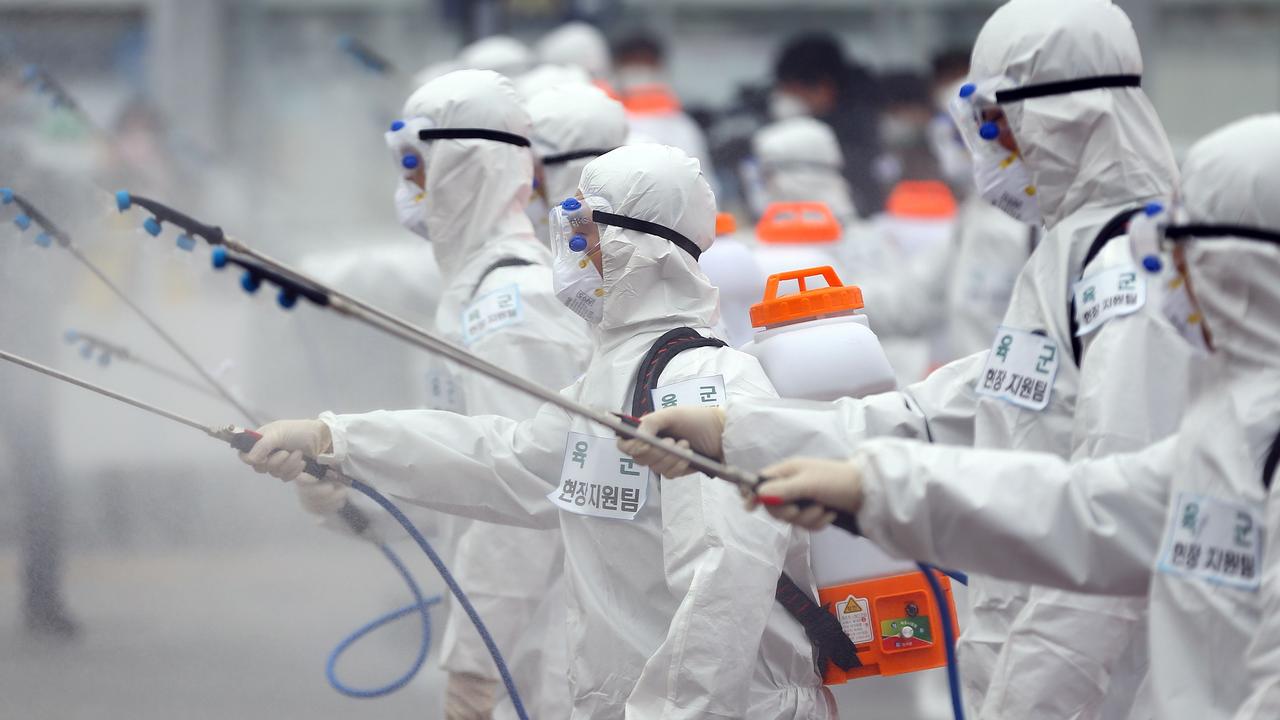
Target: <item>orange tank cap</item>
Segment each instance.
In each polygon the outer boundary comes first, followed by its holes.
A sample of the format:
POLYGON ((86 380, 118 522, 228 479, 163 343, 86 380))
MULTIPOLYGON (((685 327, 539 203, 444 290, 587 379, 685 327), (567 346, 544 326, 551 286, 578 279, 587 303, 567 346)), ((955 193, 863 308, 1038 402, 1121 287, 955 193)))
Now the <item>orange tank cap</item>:
POLYGON ((831 266, 824 266, 770 275, 767 282, 764 299, 750 308, 749 315, 753 327, 758 328, 773 326, 859 310, 864 307, 861 289, 856 286, 844 286, 831 266), (779 282, 797 280, 799 285, 799 293, 777 297, 779 282), (825 279, 827 287, 807 289, 806 278, 820 276, 825 279))
POLYGON ((627 112, 638 115, 661 115, 675 113, 681 111, 681 105, 679 100, 668 86, 660 83, 652 83, 633 87, 622 93, 621 101, 627 112))
POLYGON ((805 244, 834 243, 842 237, 842 229, 840 223, 825 202, 796 202, 774 203, 767 207, 756 227, 756 234, 759 241, 768 244, 805 244))
POLYGON ((940 220, 955 217, 957 205, 954 195, 945 183, 935 180, 906 180, 898 183, 891 192, 886 203, 886 210, 890 215, 903 218, 940 220))
POLYGON ((724 212, 720 212, 716 214, 715 235, 719 237, 732 234, 737 231, 737 226, 736 219, 732 213, 724 212))

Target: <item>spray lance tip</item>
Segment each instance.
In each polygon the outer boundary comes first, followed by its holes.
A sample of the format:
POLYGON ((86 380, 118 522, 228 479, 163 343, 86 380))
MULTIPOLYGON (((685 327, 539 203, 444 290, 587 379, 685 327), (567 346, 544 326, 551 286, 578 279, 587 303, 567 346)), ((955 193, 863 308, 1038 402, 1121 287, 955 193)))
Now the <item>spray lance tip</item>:
POLYGON ((14 199, 14 194, 11 188, 5 187, 0 188, 0 201, 7 205, 12 203, 14 199))
POLYGON ((116 206, 119 212, 123 212, 127 210, 131 207, 132 202, 130 194, 124 190, 120 190, 115 193, 116 206))
POLYGON ((163 230, 160 222, 157 218, 151 217, 145 220, 143 224, 143 229, 149 234, 153 236, 159 236, 163 230))
POLYGON ((30 227, 32 221, 30 217, 25 214, 19 214, 14 218, 13 222, 20 230, 25 231, 30 227))
POLYGON ((211 263, 213 268, 220 270, 226 267, 228 263, 228 253, 225 248, 220 246, 213 249, 211 255, 211 263))

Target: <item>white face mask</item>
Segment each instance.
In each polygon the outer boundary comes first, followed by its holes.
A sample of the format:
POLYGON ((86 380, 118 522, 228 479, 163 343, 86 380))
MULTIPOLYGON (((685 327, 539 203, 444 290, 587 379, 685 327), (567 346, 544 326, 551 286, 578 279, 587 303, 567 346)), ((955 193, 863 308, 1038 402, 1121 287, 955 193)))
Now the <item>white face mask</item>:
POLYGON ((974 158, 973 173, 975 188, 982 197, 997 208, 1018 220, 1027 224, 1040 225, 1043 221, 1034 185, 1027 168, 1018 154, 1006 151, 1002 154, 984 153, 974 158))
POLYGON ((400 178, 395 194, 395 201, 397 218, 402 226, 426 240, 431 240, 425 219, 427 210, 427 205, 424 191, 412 181, 405 178, 400 178))
POLYGON ((571 198, 552 208, 549 214, 550 233, 553 255, 553 287, 556 297, 573 312, 594 326, 602 322, 605 294, 602 277, 592 261, 591 240, 598 233, 590 217, 590 208, 575 198, 571 198))
POLYGON ((813 115, 811 110, 805 102, 793 95, 779 90, 773 90, 769 98, 769 113, 774 121, 813 115))

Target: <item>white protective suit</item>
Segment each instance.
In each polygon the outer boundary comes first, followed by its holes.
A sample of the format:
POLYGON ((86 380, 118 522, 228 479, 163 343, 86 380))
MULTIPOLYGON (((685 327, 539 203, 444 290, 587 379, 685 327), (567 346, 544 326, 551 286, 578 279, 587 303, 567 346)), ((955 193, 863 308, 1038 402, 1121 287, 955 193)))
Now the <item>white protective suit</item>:
POLYGON ((759 190, 761 205, 754 210, 758 216, 769 203, 799 201, 824 202, 847 229, 856 223, 858 215, 843 175, 844 158, 834 131, 825 123, 811 117, 796 117, 775 122, 760 129, 752 138, 753 153, 760 173, 761 186, 759 190))
POLYGON ((493 71, 514 79, 532 68, 535 62, 534 54, 525 44, 508 35, 496 34, 478 40, 461 49, 456 60, 463 68, 493 71))
MULTIPOLYGON (((1280 426, 1280 246, 1215 236, 1187 241, 1188 275, 1216 349, 1206 362, 1206 381, 1193 400, 1178 434, 1140 452, 1070 463, 1052 454, 963 451, 893 439, 868 440, 853 456, 862 476, 864 499, 857 518, 865 535, 896 554, 1038 584, 1088 592, 1149 596, 1152 717, 1173 720, 1226 720, 1233 717, 1250 718, 1276 717, 1276 637, 1275 592, 1280 562, 1275 539, 1280 531, 1280 506, 1268 499, 1261 470, 1280 426), (1215 578, 1189 576, 1174 542, 1205 547, 1195 564, 1206 573, 1214 568, 1211 533, 1201 534, 1206 517, 1223 510, 1237 558, 1218 561, 1215 578), (1248 674, 1240 656, 1251 640, 1248 674), (1252 573, 1244 572, 1246 555, 1254 564, 1252 573), (1193 511, 1185 501, 1199 499, 1193 511)), ((1182 197, 1186 223, 1235 225, 1280 232, 1280 114, 1236 122, 1197 143, 1188 154, 1182 197)), ((1055 717, 1058 698, 1053 686, 1022 687, 1028 717, 1055 717)), ((1075 632, 1104 637, 1106 625, 1075 626, 1075 632)))
MULTIPOLYGON (((586 366, 590 341, 583 323, 557 300, 552 289, 549 250, 538 242, 523 211, 532 191, 533 161, 530 149, 485 139, 437 139, 422 143, 428 211, 425 219, 437 262, 447 282, 437 313, 436 330, 481 357, 538 382, 554 386, 571 382, 586 366), (528 264, 493 268, 496 263, 514 259, 528 264), (503 319, 501 309, 513 304, 516 312, 503 319)), ((566 713, 566 686, 542 681, 549 665, 563 678, 564 649, 555 633, 548 636, 525 624, 545 600, 560 602, 548 588, 559 574, 559 539, 556 533, 458 521, 452 570, 491 630, 500 649, 512 655, 520 641, 545 653, 530 651, 526 662, 514 662, 513 673, 532 713, 553 718, 566 713)), ((448 74, 420 88, 405 102, 404 117, 427 117, 437 128, 473 128, 498 130, 529 138, 532 125, 509 80, 491 71, 466 70, 448 74)), ((496 670, 484 646, 463 612, 451 612, 444 631, 440 655, 446 671, 498 679, 496 670)), ((496 414, 517 419, 533 417, 539 405, 475 374, 453 369, 467 412, 478 415, 496 414)))
MULTIPOLYGON (((981 384, 1000 377, 1004 354, 982 352, 951 363, 899 392, 828 404, 743 402, 728 406, 723 450, 731 463, 756 469, 793 455, 846 457, 864 438, 881 435, 907 436, 944 444, 1045 451, 1064 457, 1090 457, 1139 448, 1175 430, 1187 386, 1191 352, 1150 302, 1131 314, 1113 318, 1086 336, 1082 368, 1075 367, 1069 333, 1068 302, 1087 249, 1104 225, 1122 211, 1170 193, 1176 172, 1164 131, 1140 88, 1106 88, 1038 97, 1002 106, 1036 188, 1047 232, 1019 276, 1005 317, 995 339, 1017 335, 1045 358, 1031 357, 1024 372, 1049 379, 1038 402, 985 395, 981 384)), ((987 718, 1096 717, 1109 688, 1122 696, 1138 685, 1139 677, 1110 678, 1142 627, 1141 605, 1036 592, 1025 586, 974 575, 970 587, 974 617, 958 642, 966 699, 987 718), (1032 696, 1052 699, 1054 706, 1024 704, 1032 696), (1005 660, 997 660, 1009 639, 1005 660)), ((1104 1, 1013 0, 996 11, 977 39, 972 62, 974 78, 1004 78, 1001 87, 1023 87, 1067 79, 1141 73, 1142 63, 1134 32, 1122 10, 1104 1)), ((1087 274, 1129 261, 1106 252, 1087 274)), ((951 465, 943 450, 934 456, 941 465, 951 465)), ((1110 700, 1121 707, 1130 700, 1119 696, 1110 700)))
POLYGON ((619 103, 594 86, 583 84, 563 84, 542 91, 528 101, 526 105, 532 119, 534 152, 542 161, 540 186, 530 206, 535 228, 540 238, 549 243, 548 213, 553 206, 576 193, 583 168, 595 158, 621 146, 625 142, 628 130, 625 112, 619 103))
POLYGON ((611 55, 608 42, 601 31, 593 25, 579 21, 572 21, 564 24, 548 33, 536 44, 535 51, 540 62, 556 65, 579 67, 586 71, 593 80, 606 80, 611 72, 611 55))
MULTIPOLYGON (((813 666, 813 651, 801 627, 773 600, 775 582, 784 568, 801 584, 810 584, 806 535, 772 519, 739 513, 737 489, 719 480, 704 478, 659 485, 657 477, 633 481, 645 490, 633 519, 589 516, 593 505, 571 513, 554 505, 563 472, 576 472, 573 457, 578 441, 593 443, 585 459, 604 453, 594 479, 615 482, 628 473, 628 457, 617 457, 611 432, 546 404, 533 419, 519 422, 498 416, 463 416, 437 411, 378 412, 352 416, 322 415, 332 434, 333 454, 321 458, 407 501, 500 522, 559 528, 564 540, 573 718, 829 718, 835 712, 813 666), (568 434, 580 433, 599 438, 593 441, 568 434)), ((629 412, 637 365, 656 339, 671 329, 686 325, 706 335, 716 318, 716 295, 691 256, 665 239, 601 225, 604 309, 588 371, 563 394, 595 407, 629 412)), ((674 148, 631 145, 589 163, 579 186, 591 207, 667 226, 704 248, 711 245, 716 204, 696 161, 674 148)), ((719 375, 730 405, 743 398, 773 396, 772 388, 755 359, 727 348, 700 348, 676 355, 660 376, 659 387, 719 375)))

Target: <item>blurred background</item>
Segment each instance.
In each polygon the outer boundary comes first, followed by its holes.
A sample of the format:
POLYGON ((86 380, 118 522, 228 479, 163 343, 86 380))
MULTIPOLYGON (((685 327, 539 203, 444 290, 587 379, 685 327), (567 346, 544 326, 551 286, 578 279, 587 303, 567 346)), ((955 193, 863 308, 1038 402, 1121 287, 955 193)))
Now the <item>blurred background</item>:
MULTIPOLYGON (((613 68, 597 79, 624 95, 654 80, 694 123, 723 208, 747 223, 754 219, 752 137, 766 122, 793 114, 823 115, 840 137, 856 214, 875 216, 898 181, 946 177, 925 138, 942 89, 959 77, 975 34, 997 3, 959 0, 476 0, 0 0, 0 182, 35 203, 261 419, 404 405, 405 349, 310 307, 280 314, 269 296, 246 297, 233 280, 207 272, 207 249, 183 250, 139 230, 144 214, 118 214, 109 192, 122 188, 169 202, 287 261, 385 246, 422 247, 397 225, 391 202, 395 182, 382 136, 409 92, 476 40, 504 33, 536 49, 543 35, 568 20, 585 20, 602 29, 614 49, 613 68)), ((324 682, 323 655, 348 629, 407 600, 400 582, 374 549, 325 532, 298 510, 292 491, 248 472, 226 448, 191 431, 11 366, 2 366, 0 381, 0 717, 94 718, 438 717, 442 675, 432 667, 403 693, 361 702, 337 695, 324 682)), ((249 421, 192 384, 189 370, 73 257, 12 227, 0 227, 0 347, 159 403, 210 424, 249 421)), ((1144 85, 1178 150, 1231 119, 1280 106, 1280 0, 1132 0, 1119 3, 1134 21, 1146 58, 1144 85)), ((946 717, 945 683, 935 672, 918 684, 873 678, 839 689, 845 718, 946 717)), ((388 679, 413 657, 413 619, 356 650, 343 667, 352 681, 388 679)), ((434 593, 441 587, 432 569, 407 549, 414 571, 434 593)))

